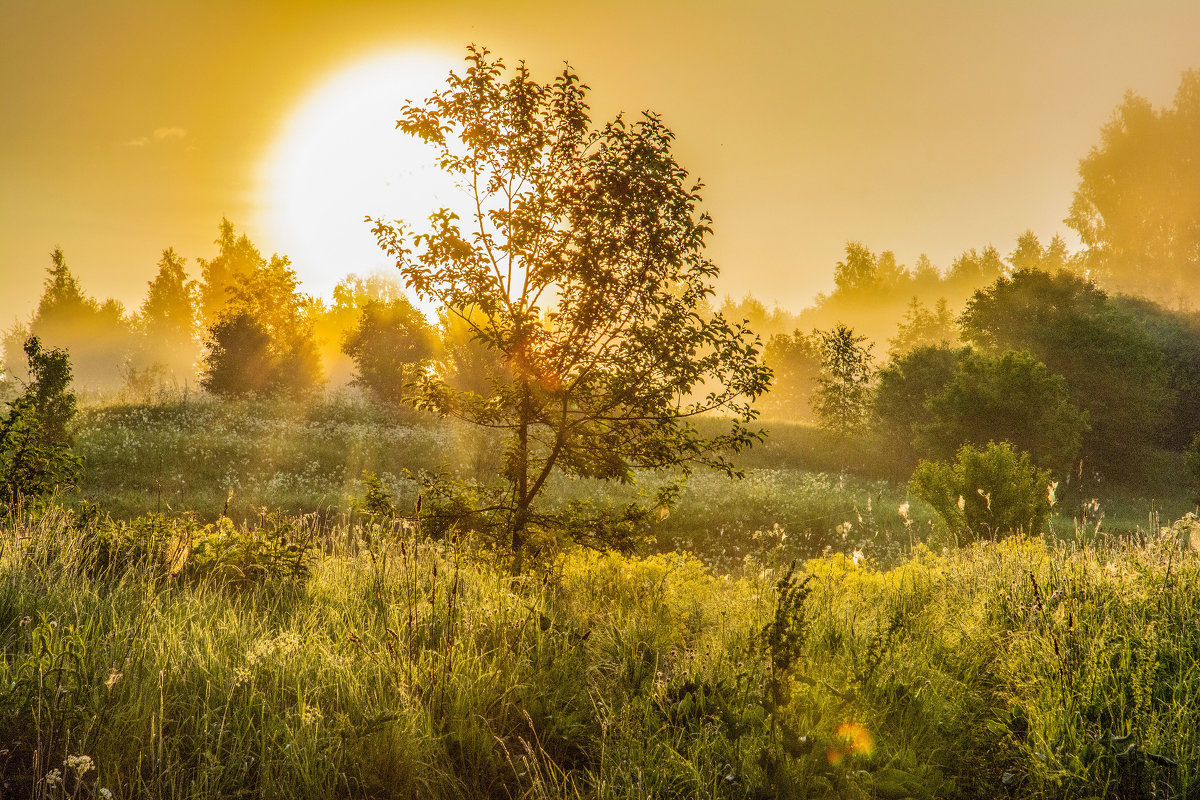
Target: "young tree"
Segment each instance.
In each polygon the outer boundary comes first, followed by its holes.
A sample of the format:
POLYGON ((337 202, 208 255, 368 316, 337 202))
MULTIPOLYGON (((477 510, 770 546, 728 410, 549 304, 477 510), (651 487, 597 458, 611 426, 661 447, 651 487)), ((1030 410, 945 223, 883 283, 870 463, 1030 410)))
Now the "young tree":
POLYGON ((57 486, 72 481, 80 468, 79 459, 70 453, 71 437, 68 427, 76 412, 75 396, 70 392, 71 368, 66 353, 60 349, 44 350, 37 337, 29 337, 24 346, 30 379, 23 393, 12 401, 0 417, 0 504, 11 507, 21 502, 37 502, 57 486))
POLYGON ((564 535, 599 546, 628 546, 634 527, 648 512, 636 508, 588 522, 540 510, 536 502, 555 468, 577 476, 632 482, 636 468, 687 469, 697 463, 735 472, 725 454, 748 446, 758 435, 745 426, 755 415, 748 404, 766 388, 770 372, 759 362, 757 340, 744 327, 697 313, 711 295, 717 268, 703 255, 711 221, 698 210, 699 191, 671 154, 672 133, 650 112, 634 123, 620 117, 594 130, 590 123, 585 86, 568 67, 550 84, 535 82, 522 62, 511 74, 483 48, 470 47, 466 72, 449 74, 447 88, 420 104, 405 105, 398 127, 437 148, 441 167, 458 176, 471 209, 462 220, 445 208, 430 217, 431 231, 412 238, 401 225, 374 220, 374 232, 381 247, 394 258, 407 286, 468 326, 476 339, 498 355, 510 375, 484 394, 456 392, 434 374, 424 380, 423 398, 433 409, 508 433, 503 488, 470 510, 521 570, 525 553, 541 539, 564 535), (705 438, 691 421, 701 414, 719 411, 732 417, 727 433, 705 438))
POLYGON ((818 388, 813 399, 813 406, 823 427, 843 436, 851 436, 861 433, 867 424, 870 407, 873 370, 871 359, 872 344, 864 344, 866 337, 856 335, 846 325, 839 325, 830 331, 818 332, 821 356, 821 370, 818 379, 818 388))

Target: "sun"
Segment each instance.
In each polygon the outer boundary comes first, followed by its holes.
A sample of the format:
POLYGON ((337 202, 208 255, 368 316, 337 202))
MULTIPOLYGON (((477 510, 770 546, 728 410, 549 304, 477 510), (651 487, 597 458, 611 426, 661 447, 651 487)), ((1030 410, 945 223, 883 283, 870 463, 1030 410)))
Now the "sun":
POLYGON ((433 149, 396 129, 395 124, 405 101, 419 102, 444 86, 449 71, 462 59, 441 52, 408 50, 374 55, 337 71, 305 96, 283 123, 261 166, 259 178, 259 226, 270 249, 289 256, 306 293, 328 297, 335 284, 347 274, 394 271, 394 265, 377 246, 364 216, 403 220, 420 230, 431 212, 456 205, 458 192, 452 179, 437 168, 433 149))

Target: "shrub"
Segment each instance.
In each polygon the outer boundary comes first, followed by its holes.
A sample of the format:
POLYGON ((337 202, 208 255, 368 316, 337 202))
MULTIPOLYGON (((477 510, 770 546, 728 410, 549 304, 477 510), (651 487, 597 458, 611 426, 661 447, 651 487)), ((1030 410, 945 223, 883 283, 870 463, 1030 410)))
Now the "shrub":
POLYGON ((1011 531, 1033 531, 1044 523, 1050 511, 1050 473, 1035 467, 1028 453, 1015 451, 1008 442, 991 443, 982 448, 966 445, 960 449, 953 464, 939 461, 923 461, 917 466, 910 483, 911 492, 931 506, 960 543, 981 537, 992 538, 1011 531))
POLYGON ((76 412, 75 397, 69 390, 71 367, 66 352, 60 349, 44 350, 37 337, 30 337, 24 344, 31 379, 24 393, 11 402, 0 417, 0 504, 14 506, 21 502, 37 504, 59 485, 71 483, 79 473, 80 460, 70 452, 71 441, 68 426, 76 412))

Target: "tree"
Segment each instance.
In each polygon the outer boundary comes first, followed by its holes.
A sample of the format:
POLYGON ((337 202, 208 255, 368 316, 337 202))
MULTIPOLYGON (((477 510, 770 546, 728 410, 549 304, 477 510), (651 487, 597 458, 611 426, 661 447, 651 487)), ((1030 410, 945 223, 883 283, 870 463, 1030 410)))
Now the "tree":
POLYGON ((210 338, 205 345, 203 387, 214 394, 229 395, 280 392, 296 395, 308 392, 320 385, 322 376, 306 298, 298 292, 298 281, 287 257, 273 255, 270 260, 238 278, 228 292, 228 299, 215 324, 209 328, 210 338))
POLYGON ((503 63, 481 48, 470 47, 464 73, 450 73, 446 88, 420 104, 406 104, 397 127, 435 147, 440 165, 458 177, 470 209, 465 220, 445 209, 430 216, 430 232, 412 237, 400 223, 373 222, 379 245, 394 258, 407 287, 467 325, 476 340, 495 353, 509 373, 483 394, 456 391, 437 374, 426 374, 421 390, 426 406, 504 432, 507 437, 502 485, 457 506, 473 513, 455 520, 493 538, 519 572, 526 552, 563 535, 598 546, 626 547, 648 511, 636 507, 592 516, 548 513, 536 502, 555 469, 577 476, 631 482, 637 468, 666 468, 685 474, 695 464, 706 464, 734 473, 726 454, 748 446, 758 435, 745 426, 755 415, 748 404, 766 388, 770 373, 759 361, 756 339, 743 327, 697 313, 711 296, 717 269, 703 254, 710 222, 698 209, 700 185, 691 185, 671 153, 672 132, 651 112, 632 123, 621 116, 595 130, 590 124, 585 87, 568 66, 551 84, 537 83, 522 62, 508 78, 503 63), (733 417, 727 432, 705 438, 692 422, 697 416, 717 410, 733 417))
POLYGON ((1018 450, 1029 453, 1036 465, 1063 474, 1079 452, 1082 435, 1088 428, 1086 415, 1070 401, 1066 383, 1062 376, 1054 374, 1027 352, 1008 351, 996 356, 972 353, 960 359, 951 378, 944 387, 926 401, 930 420, 918 428, 918 446, 923 455, 948 458, 963 444, 982 446, 990 442, 1009 442, 1018 450))
POLYGON ((353 359, 357 368, 353 383, 366 389, 382 399, 398 402, 409 396, 422 364, 436 356, 439 343, 436 334, 418 310, 403 296, 386 303, 369 299, 362 307, 358 326, 347 335, 342 350, 353 359))
POLYGON ((233 223, 222 217, 218 237, 214 242, 219 248, 217 255, 209 260, 197 259, 201 269, 201 280, 198 299, 200 320, 207 329, 217 322, 238 280, 244 278, 266 264, 265 259, 245 234, 237 235, 233 223))
POLYGON ((70 269, 61 248, 55 248, 51 254, 52 261, 39 303, 29 327, 30 333, 47 346, 64 349, 70 353, 74 373, 78 383, 93 389, 112 389, 119 385, 121 367, 135 350, 137 343, 131 323, 120 303, 111 299, 101 303, 85 294, 70 269))
POLYGON ((996 354, 1009 350, 1024 350, 1065 378, 1071 402, 1087 413, 1091 427, 1083 439, 1082 454, 1092 468, 1111 477, 1136 477, 1146 452, 1161 443, 1162 428, 1172 401, 1161 350, 1137 321, 1111 303, 1104 292, 1088 280, 1065 271, 1053 275, 1029 269, 1001 279, 974 294, 959 322, 964 338, 986 352, 996 354))
POLYGON ((1200 289, 1200 152, 1200 70, 1191 70, 1183 74, 1172 108, 1156 111, 1148 101, 1130 92, 1101 131, 1100 141, 1079 164, 1080 181, 1065 223, 1077 232, 1085 247, 1083 261, 1096 278, 1115 290, 1142 294, 1174 307, 1189 306, 1200 289))
POLYGON ((821 356, 821 370, 817 379, 818 387, 813 399, 813 406, 823 427, 840 435, 847 436, 861 433, 867 424, 870 406, 873 371, 870 352, 873 345, 864 345, 865 337, 857 336, 846 325, 839 325, 830 331, 814 333, 818 337, 821 356))
POLYGON ((239 313, 231 316, 223 316, 210 330, 210 337, 205 343, 206 354, 204 358, 205 367, 201 380, 203 388, 212 394, 225 397, 264 393, 273 388, 277 365, 272 355, 270 335, 251 314, 239 313))
POLYGON ((927 310, 914 295, 907 308, 904 318, 899 325, 895 337, 889 340, 889 356, 901 356, 920 347, 941 346, 948 347, 958 339, 953 317, 944 298, 938 298, 933 311, 927 310))
POLYGON ((967 348, 954 349, 944 345, 918 347, 902 355, 893 355, 885 367, 879 371, 873 406, 877 427, 888 447, 903 457, 912 466, 918 458, 916 443, 918 433, 933 421, 928 402, 948 385, 959 364, 970 352, 967 348))
POLYGON ((812 401, 821 367, 820 343, 818 337, 806 335, 798 329, 792 335, 777 334, 769 340, 764 350, 763 359, 775 374, 771 390, 763 399, 762 406, 765 413, 786 418, 796 419, 808 417, 812 408, 812 401))
POLYGON ((71 368, 67 355, 62 349, 44 350, 37 337, 29 337, 24 346, 30 379, 23 393, 8 404, 0 420, 0 504, 12 507, 22 502, 37 502, 60 485, 72 481, 78 473, 80 462, 70 451, 71 441, 69 425, 76 412, 75 396, 70 392, 71 368))
POLYGON ((313 299, 306 310, 312 325, 313 336, 326 375, 331 385, 348 384, 353 380, 355 369, 354 361, 342 350, 346 338, 359 326, 363 307, 370 301, 388 303, 405 295, 398 278, 375 273, 364 277, 354 274, 348 275, 333 288, 331 301, 328 305, 319 299, 313 299))
POLYGON ((148 284, 147 293, 138 316, 138 326, 142 341, 139 360, 145 368, 160 365, 169 373, 178 378, 193 377, 200 351, 197 334, 197 284, 187 278, 184 259, 171 248, 163 250, 156 275, 148 284))

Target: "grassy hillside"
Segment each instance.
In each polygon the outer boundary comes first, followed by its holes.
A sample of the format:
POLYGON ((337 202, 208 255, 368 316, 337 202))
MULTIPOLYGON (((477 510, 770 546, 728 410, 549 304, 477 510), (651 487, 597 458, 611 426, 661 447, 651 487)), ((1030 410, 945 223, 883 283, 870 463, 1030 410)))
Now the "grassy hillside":
POLYGON ((1069 547, 1016 538, 939 555, 920 547, 890 570, 842 555, 808 561, 789 574, 772 549, 743 560, 740 572, 720 577, 686 554, 637 558, 569 551, 539 572, 514 581, 494 568, 466 542, 415 542, 401 526, 351 528, 276 516, 257 529, 153 517, 132 524, 78 520, 60 509, 37 520, 10 520, 0 531, 0 725, 6 736, 0 767, 4 797, 512 797, 677 798, 1194 797, 1200 789, 1200 562, 1200 536, 1191 520, 1147 539, 1069 547))
MULTIPOLYGON (((377 405, 352 394, 332 394, 325 398, 302 402, 181 399, 154 405, 111 405, 86 408, 76 427, 76 451, 85 458, 79 496, 120 518, 133 518, 147 511, 192 511, 208 522, 224 514, 237 521, 258 519, 265 510, 299 514, 316 513, 329 521, 350 521, 364 471, 378 474, 404 508, 416 503, 415 485, 401 478, 406 471, 448 471, 488 481, 499 469, 501 443, 476 429, 408 410, 377 405)), ((869 441, 845 444, 808 425, 766 422, 767 440, 738 457, 747 479, 737 482, 705 470, 693 475, 675 511, 652 530, 657 550, 689 549, 726 571, 747 555, 783 539, 789 556, 804 559, 829 551, 862 552, 888 564, 917 541, 942 546, 929 509, 907 495, 904 472, 869 441), (898 512, 908 502, 907 520, 898 512)), ((1130 488, 1064 482, 1053 527, 1056 536, 1071 540, 1100 531, 1126 533, 1155 529, 1195 508, 1183 482, 1170 480, 1185 474, 1181 464, 1162 464, 1163 486, 1130 488)), ((553 504, 594 492, 620 503, 656 489, 661 477, 644 473, 634 489, 559 478, 550 485, 547 500, 553 504)))

